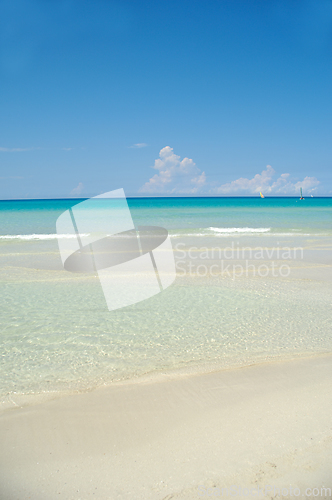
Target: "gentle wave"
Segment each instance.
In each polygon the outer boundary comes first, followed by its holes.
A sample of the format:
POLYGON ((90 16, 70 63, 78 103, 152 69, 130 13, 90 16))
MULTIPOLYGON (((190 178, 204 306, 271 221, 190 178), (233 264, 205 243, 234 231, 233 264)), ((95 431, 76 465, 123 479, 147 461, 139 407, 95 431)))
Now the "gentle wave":
POLYGON ((179 230, 169 231, 171 236, 175 237, 184 236, 230 236, 236 234, 244 234, 248 235, 253 234, 271 233, 271 228, 260 228, 238 227, 209 227, 207 228, 202 228, 183 230, 179 230))
MULTIPOLYGON (((0 235, 0 240, 43 240, 64 239, 73 239, 78 238, 76 234, 31 234, 27 235, 0 235)), ((81 238, 90 236, 90 233, 80 233, 79 235, 81 238)), ((127 238, 131 239, 133 235, 123 234, 121 238, 127 238)), ((102 237, 114 236, 115 235, 109 234, 102 234, 102 237)))
MULTIPOLYGON (((330 233, 302 233, 301 230, 295 229, 291 230, 297 232, 271 232, 271 228, 250 228, 246 227, 240 228, 222 228, 210 227, 208 228, 202 228, 182 230, 169 230, 169 235, 174 238, 179 237, 192 237, 207 236, 224 237, 239 234, 248 235, 263 234, 273 236, 330 236, 330 233)), ((20 234, 18 235, 0 235, 0 240, 21 240, 25 241, 34 240, 44 240, 67 239, 73 239, 77 237, 76 234, 20 234)), ((90 236, 89 232, 85 234, 81 233, 79 237, 86 237, 90 236)))
MULTIPOLYGON (((76 234, 59 234, 61 235, 55 234, 30 234, 26 235, 0 235, 0 239, 9 240, 17 239, 20 240, 42 240, 63 239, 68 239, 77 238, 76 234)), ((88 236, 88 234, 81 234, 81 236, 88 236)))
POLYGON ((298 236, 296 237, 305 236, 316 237, 325 236, 330 236, 330 233, 317 233, 285 232, 269 232, 271 231, 263 232, 253 232, 255 233, 247 232, 213 232, 206 230, 202 230, 195 232, 189 232, 169 231, 169 233, 172 238, 183 237, 216 237, 223 238, 221 237, 242 236, 258 236, 261 234, 267 237, 287 237, 298 236))
POLYGON ((209 227, 208 229, 215 232, 222 233, 264 233, 268 232, 272 229, 270 228, 259 228, 239 227, 225 228, 209 227))

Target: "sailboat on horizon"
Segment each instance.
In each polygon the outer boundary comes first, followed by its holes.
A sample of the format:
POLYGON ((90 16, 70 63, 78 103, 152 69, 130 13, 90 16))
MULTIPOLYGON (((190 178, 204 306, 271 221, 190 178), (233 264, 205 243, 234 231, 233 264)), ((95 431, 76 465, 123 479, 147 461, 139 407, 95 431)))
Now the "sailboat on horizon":
POLYGON ((302 187, 300 187, 300 200, 304 200, 304 198, 302 192, 302 187))
POLYGON ((262 193, 261 191, 260 193, 259 193, 261 198, 265 198, 265 197, 262 193))

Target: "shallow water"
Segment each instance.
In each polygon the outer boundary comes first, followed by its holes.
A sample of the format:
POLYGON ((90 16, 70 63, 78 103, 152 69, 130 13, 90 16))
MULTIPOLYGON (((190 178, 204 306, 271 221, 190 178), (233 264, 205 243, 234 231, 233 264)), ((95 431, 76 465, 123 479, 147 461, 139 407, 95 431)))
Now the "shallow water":
MULTIPOLYGON (((98 278, 91 274, 73 274, 63 270, 55 237, 47 236, 54 234, 55 220, 73 201, 6 202, 6 208, 0 213, 4 224, 1 230, 3 236, 28 236, 0 239, 1 307, 1 400, 7 406, 20 400, 23 396, 87 390, 103 384, 144 374, 170 370, 191 371, 206 370, 302 355, 332 351, 331 296, 331 200, 310 199, 311 207, 316 203, 315 222, 313 210, 309 211, 305 222, 294 211, 298 210, 295 199, 275 200, 253 221, 252 212, 260 213, 260 200, 229 202, 229 218, 217 226, 217 210, 228 211, 225 199, 207 200, 206 214, 203 200, 150 200, 130 200, 133 218, 141 224, 163 225, 175 233, 172 238, 174 248, 181 242, 181 252, 175 252, 177 261, 184 260, 174 285, 147 300, 112 312, 108 311, 98 278), (219 254, 202 255, 200 248, 224 248, 234 247, 304 247, 304 254, 288 259, 274 254, 275 265, 289 265, 291 272, 286 276, 268 274, 264 276, 216 272, 210 273, 211 266, 222 263, 219 254), (186 266, 190 262, 196 266, 191 273, 186 266), (247 227, 269 231, 247 231, 247 227), (197 265, 206 266, 197 272, 197 265), (197 250, 187 254, 193 246, 197 250), (241 228, 233 232, 228 228, 241 228)), ((247 257, 234 253, 231 259, 221 259, 228 265, 241 265, 247 257)), ((271 266, 271 259, 264 255, 255 265, 271 266)))

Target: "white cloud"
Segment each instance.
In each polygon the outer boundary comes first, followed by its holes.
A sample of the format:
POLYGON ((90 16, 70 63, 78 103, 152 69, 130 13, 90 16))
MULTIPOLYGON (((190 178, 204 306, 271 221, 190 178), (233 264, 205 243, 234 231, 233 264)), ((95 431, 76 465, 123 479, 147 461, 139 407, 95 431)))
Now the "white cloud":
POLYGON ((148 144, 144 143, 137 143, 129 147, 131 148, 135 148, 135 149, 139 148, 143 148, 148 146, 148 144))
POLYGON ((310 194, 315 192, 320 182, 318 181, 316 177, 306 177, 301 181, 296 182, 290 179, 290 174, 288 173, 281 174, 280 177, 274 180, 275 174, 275 170, 268 164, 265 171, 264 169, 260 174, 256 174, 252 179, 244 178, 240 178, 229 183, 224 184, 214 189, 213 192, 217 194, 232 195, 244 195, 257 194, 261 191, 263 194, 278 195, 291 195, 298 194, 301 186, 305 193, 310 194))
POLYGON ((152 177, 138 190, 143 193, 166 193, 171 194, 175 193, 184 194, 193 194, 198 192, 205 184, 206 180, 205 173, 200 171, 192 159, 186 158, 180 161, 180 156, 173 153, 173 148, 167 146, 160 150, 159 156, 160 158, 155 160, 153 168, 159 172, 152 177))
POLYGON ((298 195, 301 187, 305 195, 316 194, 320 183, 316 177, 304 177, 303 180, 293 179, 289 173, 283 173, 278 177, 272 166, 268 165, 262 172, 255 175, 250 179, 242 177, 230 182, 218 186, 214 183, 207 181, 205 173, 198 168, 192 159, 186 158, 182 159, 173 152, 173 148, 167 146, 160 150, 159 158, 155 160, 153 168, 159 172, 154 175, 138 191, 142 193, 159 194, 195 194, 200 193, 231 196, 236 195, 241 196, 258 195, 260 191, 265 195, 286 196, 298 195))
POLYGON ((70 194, 73 195, 80 195, 84 189, 84 186, 82 182, 79 182, 78 186, 71 191, 70 194))

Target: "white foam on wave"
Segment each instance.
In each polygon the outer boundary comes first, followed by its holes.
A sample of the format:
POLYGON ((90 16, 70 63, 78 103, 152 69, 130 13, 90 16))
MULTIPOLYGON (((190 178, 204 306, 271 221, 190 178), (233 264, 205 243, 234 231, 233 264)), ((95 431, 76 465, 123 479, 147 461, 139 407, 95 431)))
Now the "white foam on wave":
MULTIPOLYGON (((270 228, 222 228, 211 227, 199 229, 194 233, 192 229, 187 232, 184 230, 180 232, 170 230, 169 233, 171 237, 182 237, 215 236, 223 237, 227 236, 231 236, 235 234, 246 234, 248 235, 253 234, 267 234, 268 233, 272 236, 329 236, 329 233, 301 233, 299 229, 291 231, 297 231, 296 233, 288 232, 272 233, 270 228)), ((21 240, 25 241, 34 240, 43 240, 66 239, 72 239, 77 237, 76 234, 26 234, 28 235, 20 234, 18 235, 0 235, 0 240, 21 240)), ((88 236, 90 235, 81 233, 81 237, 88 236)), ((105 236, 111 236, 110 234, 105 236)))
MULTIPOLYGON (((209 236, 218 237, 229 237, 234 236, 234 233, 206 233, 208 232, 202 233, 176 233, 170 232, 171 238, 186 237, 205 237, 209 236)), ((290 237, 295 236, 299 237, 300 236, 314 237, 327 236, 331 236, 327 233, 278 233, 274 233, 268 232, 270 233, 265 233, 265 236, 278 237, 290 237)), ((242 233, 242 234, 253 235, 258 235, 261 233, 242 233)), ((241 233, 237 234, 241 235, 241 233)))
MULTIPOLYGON (((42 240, 63 239, 68 239, 77 238, 76 234, 29 234, 27 235, 0 235, 0 239, 7 240, 42 240)), ((81 234, 81 236, 89 236, 86 234, 81 234)))
POLYGON ((191 229, 188 233, 184 230, 173 231, 169 231, 170 236, 173 238, 182 237, 228 237, 245 235, 248 236, 257 236, 261 235, 274 237, 278 237, 305 236, 328 236, 328 233, 301 233, 299 229, 297 233, 291 232, 272 232, 270 228, 211 228, 203 228, 199 229, 194 233, 191 229))
POLYGON ((272 229, 270 228, 259 228, 239 227, 225 228, 209 227, 208 229, 215 232, 222 233, 229 233, 227 234, 234 233, 264 233, 268 232, 272 229))

